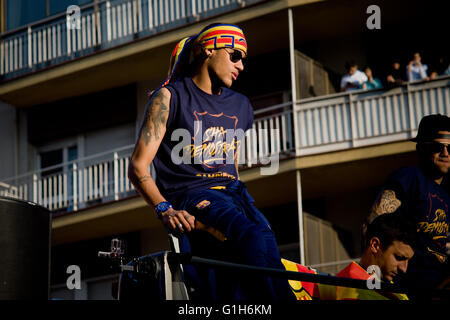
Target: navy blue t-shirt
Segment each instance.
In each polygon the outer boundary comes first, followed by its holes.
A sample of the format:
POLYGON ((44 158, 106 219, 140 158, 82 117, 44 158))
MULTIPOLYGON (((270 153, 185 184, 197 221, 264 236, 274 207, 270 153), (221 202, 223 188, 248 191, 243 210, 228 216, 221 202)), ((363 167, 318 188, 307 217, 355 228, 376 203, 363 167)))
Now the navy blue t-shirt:
POLYGON ((237 172, 234 160, 238 151, 245 152, 242 148, 244 132, 253 125, 253 109, 248 99, 243 95, 224 87, 219 95, 211 95, 198 88, 191 78, 187 77, 165 86, 171 93, 170 109, 166 127, 166 132, 153 162, 156 170, 156 184, 163 195, 168 201, 175 203, 182 198, 185 193, 209 188, 213 186, 225 186, 232 181, 237 179, 237 172))
POLYGON ((397 198, 402 202, 400 213, 408 216, 404 218, 412 219, 417 227, 420 249, 433 253, 439 253, 443 256, 446 252, 445 245, 448 241, 448 234, 450 219, 449 212, 450 198, 446 190, 430 178, 417 166, 410 166, 398 170, 389 177, 385 188, 395 191, 397 198))

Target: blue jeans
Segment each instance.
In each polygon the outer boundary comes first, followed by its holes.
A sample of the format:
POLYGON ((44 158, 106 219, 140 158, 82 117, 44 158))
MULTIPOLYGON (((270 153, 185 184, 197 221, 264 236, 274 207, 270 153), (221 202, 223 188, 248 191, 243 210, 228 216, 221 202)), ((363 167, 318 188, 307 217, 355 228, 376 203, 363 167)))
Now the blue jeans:
MULTIPOLYGON (((263 267, 275 268, 284 270, 279 253, 274 235, 269 223, 262 213, 252 205, 254 201, 248 193, 244 184, 240 181, 234 181, 223 190, 208 189, 186 195, 178 209, 183 209, 195 216, 197 220, 220 231, 228 239, 222 242, 218 240, 209 233, 201 230, 195 230, 179 236, 181 252, 188 252, 195 256, 263 267), (206 206, 197 209, 197 204, 207 199, 206 206)), ((187 286, 192 288, 191 298, 206 301, 241 300, 275 301, 280 300, 296 300, 286 279, 272 278, 262 275, 254 275, 246 273, 241 273, 228 269, 217 268, 213 269, 207 266, 199 266, 185 265, 185 278, 187 286)))

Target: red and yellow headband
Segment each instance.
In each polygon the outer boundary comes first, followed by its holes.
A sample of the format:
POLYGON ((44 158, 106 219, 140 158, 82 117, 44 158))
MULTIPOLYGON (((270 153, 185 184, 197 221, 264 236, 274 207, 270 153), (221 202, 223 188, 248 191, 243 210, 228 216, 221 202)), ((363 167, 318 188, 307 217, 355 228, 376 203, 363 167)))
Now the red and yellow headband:
POLYGON ((240 50, 247 54, 247 43, 244 35, 242 29, 234 25, 226 24, 216 24, 204 30, 198 34, 192 37, 187 37, 178 42, 172 53, 168 75, 168 77, 161 87, 163 87, 173 80, 176 80, 178 75, 182 74, 182 69, 185 68, 185 65, 191 63, 192 58, 200 53, 205 49, 218 49, 227 47, 240 50))
POLYGON ((203 49, 216 49, 228 47, 241 50, 247 55, 247 44, 242 29, 236 26, 232 25, 223 25, 217 25, 207 29, 202 32, 195 38, 193 46, 195 52, 193 53, 197 54, 203 49))

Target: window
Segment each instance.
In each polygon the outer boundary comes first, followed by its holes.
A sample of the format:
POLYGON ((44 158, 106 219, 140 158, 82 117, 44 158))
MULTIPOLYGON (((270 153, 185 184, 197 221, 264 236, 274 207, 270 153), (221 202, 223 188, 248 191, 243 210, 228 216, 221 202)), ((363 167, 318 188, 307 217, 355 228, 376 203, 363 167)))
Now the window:
MULTIPOLYGON (((78 153, 78 149, 76 145, 68 147, 65 147, 53 150, 42 152, 39 154, 40 158, 40 168, 43 169, 57 165, 61 165, 61 166, 47 170, 42 172, 42 176, 46 176, 62 172, 64 168, 63 168, 62 164, 66 162, 72 161, 77 159, 78 153)), ((73 166, 71 165, 65 169, 70 168, 73 166)))
POLYGON ((41 170, 38 180, 38 197, 42 205, 46 206, 51 210, 72 210, 72 206, 74 192, 73 187, 73 164, 69 162, 77 159, 79 155, 77 143, 70 139, 65 141, 40 148, 38 155, 38 165, 41 170))
POLYGON ((94 1, 95 0, 6 0, 6 29, 9 30, 15 29, 26 25, 43 19, 47 17, 65 12, 68 6, 73 5, 83 6, 94 1))
POLYGON ((42 19, 46 17, 46 0, 6 0, 6 26, 7 30, 11 30, 42 19))
MULTIPOLYGON (((42 169, 54 166, 63 163, 63 149, 56 149, 58 150, 54 150, 40 153, 40 155, 41 169, 42 169)), ((46 176, 62 172, 62 167, 46 170, 42 172, 42 176, 46 176)))
POLYGON ((49 0, 49 15, 53 15, 61 13, 66 11, 68 6, 73 5, 77 5, 81 7, 82 6, 92 2, 92 0, 49 0))

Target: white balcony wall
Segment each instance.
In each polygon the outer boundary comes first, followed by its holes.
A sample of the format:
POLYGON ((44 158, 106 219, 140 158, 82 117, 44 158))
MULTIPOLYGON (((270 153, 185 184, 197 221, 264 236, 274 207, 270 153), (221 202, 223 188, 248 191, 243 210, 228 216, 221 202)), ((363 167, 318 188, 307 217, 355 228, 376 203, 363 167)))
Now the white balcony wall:
POLYGON ((198 21, 225 12, 241 8, 246 5, 261 2, 261 0, 195 0, 191 1, 179 0, 102 0, 82 7, 78 22, 72 24, 72 19, 63 13, 2 34, 0 38, 0 76, 11 78, 66 61, 104 49, 131 42, 137 38, 141 38, 178 27, 188 23, 198 21))

